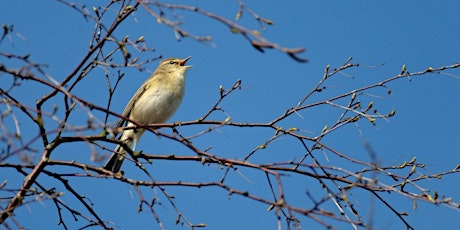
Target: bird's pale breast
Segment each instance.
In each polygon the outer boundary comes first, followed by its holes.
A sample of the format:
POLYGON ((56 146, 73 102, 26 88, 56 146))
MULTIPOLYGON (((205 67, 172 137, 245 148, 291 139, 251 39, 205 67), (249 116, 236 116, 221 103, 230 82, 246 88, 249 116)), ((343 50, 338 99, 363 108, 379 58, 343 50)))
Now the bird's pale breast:
POLYGON ((146 90, 146 91, 139 99, 136 103, 134 111, 136 112, 131 115, 131 119, 144 124, 163 123, 167 121, 175 112, 178 108, 182 100, 184 93, 184 79, 177 79, 174 82, 175 87, 171 87, 172 85, 159 84, 153 89, 146 90))

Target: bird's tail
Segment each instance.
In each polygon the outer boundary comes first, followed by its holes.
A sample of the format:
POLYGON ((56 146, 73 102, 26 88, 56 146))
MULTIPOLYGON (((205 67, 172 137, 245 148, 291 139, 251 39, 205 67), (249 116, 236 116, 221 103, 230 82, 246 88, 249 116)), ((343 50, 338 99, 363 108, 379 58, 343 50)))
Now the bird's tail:
POLYGON ((117 145, 114 151, 114 152, 106 163, 104 167, 104 169, 109 170, 115 173, 119 172, 122 165, 124 159, 126 155, 126 152, 122 146, 118 145, 117 145))
MULTIPOLYGON (((119 172, 122 165, 123 161, 126 156, 127 152, 123 146, 119 145, 117 145, 112 155, 107 162, 104 167, 104 169, 109 170, 115 173, 119 172)), ((133 152, 135 148, 137 143, 137 142, 144 131, 142 130, 138 130, 132 129, 130 130, 125 130, 122 135, 118 140, 123 141, 133 152)))

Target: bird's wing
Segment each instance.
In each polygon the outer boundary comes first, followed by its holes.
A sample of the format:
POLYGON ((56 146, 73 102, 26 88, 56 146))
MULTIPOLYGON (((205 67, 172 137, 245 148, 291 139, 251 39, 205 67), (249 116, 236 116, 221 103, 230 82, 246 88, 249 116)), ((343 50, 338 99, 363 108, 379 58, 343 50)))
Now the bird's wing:
MULTIPOLYGON (((136 103, 142 95, 147 89, 148 87, 147 80, 136 92, 127 105, 124 110, 122 114, 123 117, 128 118, 130 117, 131 112, 134 107, 136 103)), ((117 126, 118 127, 122 127, 126 120, 123 118, 121 118, 118 123, 117 126)))

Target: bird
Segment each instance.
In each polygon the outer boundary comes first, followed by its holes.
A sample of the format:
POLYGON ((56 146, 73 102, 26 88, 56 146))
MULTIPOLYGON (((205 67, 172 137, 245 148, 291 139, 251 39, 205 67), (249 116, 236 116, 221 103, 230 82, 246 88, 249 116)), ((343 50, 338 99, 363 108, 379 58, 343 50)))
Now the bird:
MULTIPOLYGON (((122 127, 126 122, 126 127, 134 127, 137 125, 130 121, 131 120, 143 125, 151 124, 164 123, 176 112, 182 101, 185 90, 185 78, 187 71, 191 66, 184 65, 191 57, 182 58, 168 58, 161 61, 152 75, 143 83, 130 100, 125 108, 119 121, 116 127, 122 127), (128 118, 129 120, 123 119, 128 118)), ((118 144, 115 148, 111 156, 105 164, 104 169, 108 170, 114 173, 118 173, 120 171, 122 164, 127 152, 122 145, 118 144)), ((136 146, 145 130, 141 128, 132 128, 124 130, 118 140, 124 143, 134 151, 136 146)))

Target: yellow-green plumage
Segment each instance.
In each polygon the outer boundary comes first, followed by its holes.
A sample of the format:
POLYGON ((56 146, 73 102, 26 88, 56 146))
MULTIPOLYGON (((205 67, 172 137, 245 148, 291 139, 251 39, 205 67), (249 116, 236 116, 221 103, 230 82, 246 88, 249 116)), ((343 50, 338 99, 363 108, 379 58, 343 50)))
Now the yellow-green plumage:
MULTIPOLYGON (((185 66, 186 62, 190 57, 184 59, 174 58, 169 58, 162 61, 150 78, 145 81, 130 100, 123 112, 122 116, 141 124, 147 124, 164 123, 173 115, 179 106, 184 95, 185 87, 185 77, 187 70, 190 66, 185 66)), ((113 154, 104 167, 104 168, 113 172, 118 172, 120 168, 126 153, 122 146, 118 145, 115 149, 113 154)), ((134 150, 140 138, 145 130, 141 129, 126 129, 119 139, 133 150, 134 150)), ((122 127, 125 122, 128 128, 136 125, 121 118, 116 127, 122 127)))

